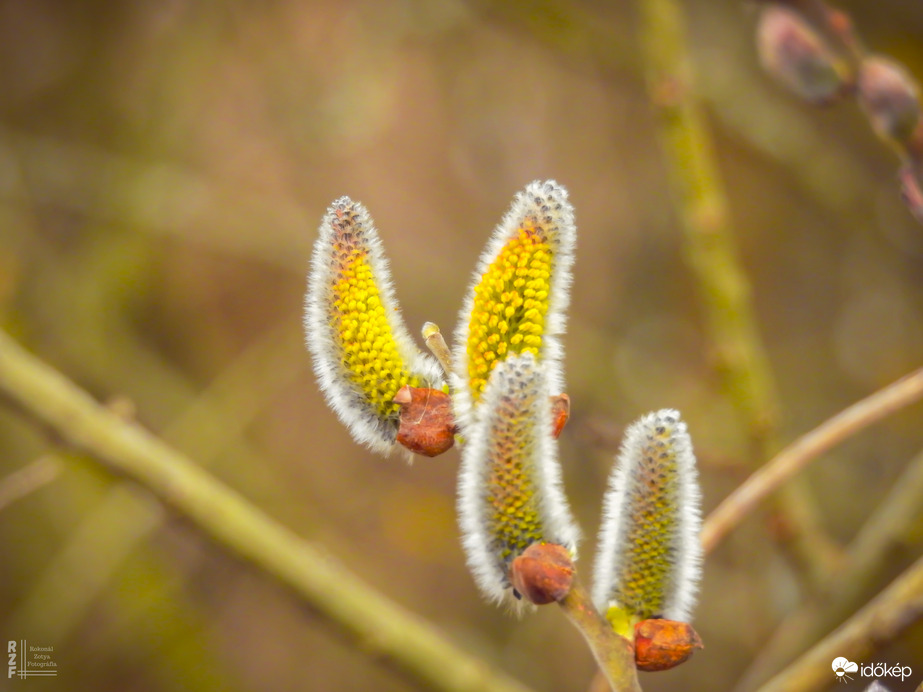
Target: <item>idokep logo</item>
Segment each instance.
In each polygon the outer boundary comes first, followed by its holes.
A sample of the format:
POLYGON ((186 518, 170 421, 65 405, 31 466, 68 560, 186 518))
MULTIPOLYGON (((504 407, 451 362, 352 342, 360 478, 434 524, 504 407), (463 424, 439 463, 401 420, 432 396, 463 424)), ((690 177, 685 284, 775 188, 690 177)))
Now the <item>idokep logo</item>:
POLYGON ((847 673, 856 673, 859 668, 858 664, 849 661, 843 657, 838 657, 833 660, 832 665, 833 670, 837 678, 837 682, 844 682, 854 679, 847 673))
POLYGON ((880 679, 890 677, 904 681, 912 675, 912 670, 910 666, 892 665, 884 663, 874 663, 859 665, 843 657, 836 657, 832 663, 832 668, 837 678, 837 682, 846 682, 854 678, 848 674, 859 673, 860 677, 880 679))

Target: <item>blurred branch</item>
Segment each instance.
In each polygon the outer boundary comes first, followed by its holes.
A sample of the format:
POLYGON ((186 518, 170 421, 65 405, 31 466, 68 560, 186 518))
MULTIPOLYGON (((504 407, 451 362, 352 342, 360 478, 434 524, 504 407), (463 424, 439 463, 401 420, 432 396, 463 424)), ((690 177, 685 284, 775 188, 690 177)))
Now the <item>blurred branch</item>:
POLYGON ((760 688, 758 692, 806 692, 825 688, 829 683, 831 673, 830 664, 835 657, 843 656, 851 660, 861 660, 884 642, 892 640, 923 616, 923 558, 921 558, 893 582, 872 601, 840 627, 760 688))
MULTIPOLYGON (((149 501, 126 483, 121 482, 108 489, 106 495, 87 515, 80 518, 69 531, 66 542, 45 563, 25 594, 18 601, 4 624, 9 631, 29 631, 55 642, 63 641, 72 633, 91 604, 96 602, 118 569, 130 555, 132 548, 160 524, 163 513, 161 507, 149 501)), ((66 460, 60 457, 56 462, 63 464, 66 460)))
POLYGON ((745 416, 752 435, 762 441, 775 426, 778 409, 771 373, 752 310, 750 286, 737 254, 728 206, 705 118, 695 98, 692 67, 685 43, 685 29, 680 7, 672 0, 638 0, 642 21, 642 35, 649 96, 658 113, 663 152, 676 194, 689 264, 698 283, 711 337, 732 398, 745 416))
POLYGON ((858 607, 858 603, 882 568, 888 558, 923 512, 923 452, 913 459, 874 513, 865 523, 848 548, 842 564, 820 598, 799 608, 786 617, 773 634, 772 638, 762 647, 738 686, 742 690, 754 689, 758 683, 767 679, 836 624, 842 621, 848 613, 858 607))
POLYGON ((60 467, 54 458, 50 456, 44 456, 0 480, 0 512, 13 502, 27 496, 55 480, 59 476, 60 467))
MULTIPOLYGON (((736 26, 727 27, 728 5, 715 3, 699 6, 697 10, 713 27, 711 31, 726 38, 726 51, 703 51, 698 54, 697 89, 704 102, 729 136, 745 143, 761 157, 783 167, 788 177, 828 212, 834 214, 843 228, 866 229, 873 216, 869 206, 859 202, 892 192, 894 183, 873 177, 849 149, 832 144, 827 133, 787 99, 780 99, 767 83, 755 82, 744 61, 729 60, 727 56, 752 47, 751 41, 740 41, 736 26), (746 98, 741 98, 741 84, 746 84, 746 98)), ((552 16, 567 26, 567 32, 556 31, 557 23, 536 30, 534 3, 492 3, 485 0, 468 0, 486 16, 516 30, 524 30, 532 37, 584 69, 589 66, 610 75, 620 72, 636 76, 642 69, 629 34, 570 3, 542 0, 545 16, 552 16)))
MULTIPOLYGON (((13 631, 35 630, 38 622, 40 635, 51 641, 61 641, 79 624, 90 604, 94 603, 136 546, 163 525, 164 514, 159 507, 142 501, 134 488, 119 482, 77 523, 69 535, 66 545, 52 557, 10 616, 7 625, 13 631), (94 560, 87 562, 86 554, 93 554, 94 560)), ((162 433, 166 441, 195 455, 200 464, 209 465, 225 450, 246 446, 245 434, 252 420, 264 408, 268 394, 294 377, 292 364, 302 364, 304 359, 286 358, 284 351, 294 343, 300 347, 296 319, 283 321, 284 325, 259 339, 218 376, 162 433)), ((267 469, 264 463, 254 463, 257 468, 267 469)))
POLYGON ((446 691, 498 690, 523 692, 525 688, 454 647, 429 625, 383 597, 332 559, 256 509, 235 492, 216 481, 185 457, 136 424, 128 423, 107 410, 56 371, 29 354, 4 333, 0 332, 0 390, 36 419, 49 426, 70 443, 93 454, 112 471, 136 481, 189 520, 219 545, 278 580, 314 611, 355 642, 361 650, 387 662, 419 684, 446 691))
MULTIPOLYGON (((270 392, 295 377, 305 365, 304 359, 286 357, 302 349, 296 321, 283 320, 291 332, 281 329, 261 338, 285 343, 286 350, 267 348, 260 363, 257 345, 248 347, 236 363, 249 371, 224 370, 204 390, 151 343, 137 316, 160 280, 158 246, 142 233, 112 231, 123 222, 117 210, 141 201, 134 180, 97 179, 78 168, 84 147, 61 146, 54 165, 45 160, 43 146, 34 158, 14 156, 19 175, 5 176, 1 187, 23 203, 28 215, 11 229, 36 260, 20 296, 23 313, 28 314, 42 341, 53 353, 74 377, 96 392, 121 392, 139 405, 144 421, 170 435, 169 442, 197 459, 210 461, 220 454, 221 472, 251 497, 272 497, 277 516, 284 507, 299 507, 299 515, 310 511, 310 503, 295 502, 290 485, 281 482, 254 447, 246 423, 261 410, 270 392), (44 233, 38 199, 55 208, 59 205, 46 195, 63 181, 88 193, 80 202, 88 217, 75 243, 65 247, 44 233), (259 384, 250 393, 238 390, 246 378, 259 384)), ((89 463, 85 454, 57 453, 67 474, 65 503, 43 494, 41 512, 55 525, 66 528, 65 542, 34 566, 39 571, 13 605, 5 626, 64 643, 78 631, 91 610, 106 613, 113 628, 130 633, 134 651, 159 657, 155 675, 168 679, 180 675, 194 689, 238 689, 234 672, 217 659, 211 647, 200 647, 208 623, 200 602, 190 599, 190 578, 198 567, 194 558, 179 562, 150 538, 163 524, 163 507, 128 481, 115 480, 102 489, 96 477, 79 471, 89 463), (193 666, 186 655, 191 647, 200 650, 193 666), (147 587, 137 589, 140 572, 147 587)), ((149 164, 129 157, 109 157, 94 149, 85 148, 99 156, 100 172, 141 170, 149 164)), ((145 202, 153 222, 157 203, 145 202)), ((172 197, 161 206, 175 209, 178 200, 172 197)))
POLYGON ((877 510, 865 523, 847 549, 844 561, 838 573, 838 578, 832 586, 833 600, 851 601, 861 590, 867 587, 869 581, 884 563, 890 551, 900 544, 912 525, 918 520, 923 512, 923 453, 919 453, 911 462, 895 483, 891 491, 880 504, 877 510))
POLYGON ((790 444, 731 493, 707 518, 703 527, 702 538, 705 550, 709 552, 748 514, 766 497, 812 461, 837 444, 890 414, 923 398, 923 368, 920 368, 864 399, 854 404, 790 444))
MULTIPOLYGON (((638 0, 642 23, 642 36, 649 96, 659 114, 662 147, 677 199, 688 264, 698 285, 707 327, 732 402, 744 416, 756 459, 767 459, 779 447, 776 429, 779 406, 772 373, 754 314, 749 281, 738 256, 728 205, 704 115, 694 93, 693 67, 687 52, 683 14, 677 0, 638 0)), ((815 581, 834 562, 835 550, 823 531, 807 487, 795 485, 780 497, 781 509, 795 530, 793 545, 802 564, 807 566, 815 581)))
POLYGON ((903 65, 889 58, 868 53, 863 46, 848 14, 820 0, 758 0, 763 6, 759 29, 762 60, 765 69, 809 101, 825 103, 848 94, 855 96, 876 135, 894 149, 903 162, 898 177, 904 201, 917 220, 923 224, 923 107, 918 83, 903 65), (826 90, 833 84, 817 77, 824 72, 838 75, 839 87, 832 92, 826 90), (823 64, 831 71, 817 70, 823 64), (823 98, 812 98, 813 93, 823 98))
MULTIPOLYGON (((111 629, 131 634, 132 648, 138 655, 158 657, 152 674, 165 681, 181 676, 192 689, 239 689, 240 683, 209 647, 201 647, 207 625, 200 603, 189 599, 188 579, 194 567, 190 559, 178 564, 174 556, 149 545, 139 552, 130 549, 158 526, 164 511, 154 500, 123 481, 109 482, 104 490, 97 474, 83 472, 88 463, 86 455, 60 451, 54 455, 67 475, 66 488, 55 495, 43 493, 40 499, 45 520, 66 531, 65 544, 53 547, 53 554, 34 563, 38 575, 28 581, 28 589, 15 600, 5 624, 9 629, 32 633, 62 644, 74 634, 90 609, 106 614, 111 629), (187 651, 198 650, 192 666, 187 651), (137 589, 141 576, 146 588, 137 589)), ((74 376, 100 392, 130 390, 131 401, 143 402, 144 417, 161 425, 197 393, 199 389, 137 334, 134 308, 150 286, 157 255, 150 252, 150 240, 136 233, 110 233, 108 225, 95 218, 82 227, 77 242, 64 247, 42 233, 42 217, 32 204, 36 197, 35 172, 20 164, 18 174, 2 176, 14 196, 27 203, 21 222, 10 228, 28 254, 42 259, 29 270, 31 281, 24 283, 20 292, 21 309, 49 345, 67 345, 61 360, 72 364, 74 376), (126 276, 132 277, 130 290, 126 290, 126 276)), ((225 471, 234 461, 244 469, 254 456, 246 439, 223 457, 225 471)), ((106 181, 107 191, 90 204, 101 211, 119 204, 121 188, 115 181, 106 181)), ((208 440, 229 434, 221 424, 203 420, 196 439, 208 440)), ((263 465, 241 484, 253 493, 269 475, 263 465)), ((95 179, 85 171, 72 176, 79 180, 95 179)), ((114 647, 122 637, 108 635, 114 647)))

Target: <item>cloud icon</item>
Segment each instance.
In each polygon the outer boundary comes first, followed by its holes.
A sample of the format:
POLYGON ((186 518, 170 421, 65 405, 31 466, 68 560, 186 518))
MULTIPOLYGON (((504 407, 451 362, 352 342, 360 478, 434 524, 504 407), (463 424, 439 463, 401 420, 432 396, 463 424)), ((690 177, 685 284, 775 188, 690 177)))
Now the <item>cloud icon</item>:
POLYGON ((844 657, 838 657, 832 661, 832 668, 838 677, 842 676, 846 673, 854 673, 858 671, 858 664, 850 661, 844 657))

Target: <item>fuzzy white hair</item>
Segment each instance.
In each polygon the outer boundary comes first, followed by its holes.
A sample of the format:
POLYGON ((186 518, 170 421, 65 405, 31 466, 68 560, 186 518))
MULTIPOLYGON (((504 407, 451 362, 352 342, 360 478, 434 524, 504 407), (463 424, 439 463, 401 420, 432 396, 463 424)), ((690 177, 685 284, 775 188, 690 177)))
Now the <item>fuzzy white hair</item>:
POLYGON ((307 347, 313 358, 314 371, 327 402, 357 441, 386 456, 394 448, 397 429, 395 420, 382 417, 371 404, 361 388, 351 380, 342 363, 341 337, 336 328, 333 282, 338 261, 334 254, 334 239, 338 233, 352 233, 352 241, 365 249, 382 305, 401 360, 407 371, 421 378, 428 387, 439 388, 444 384, 440 366, 434 359, 422 353, 412 340, 400 314, 382 244, 370 215, 363 205, 344 196, 333 202, 322 219, 312 255, 304 311, 304 326, 307 347))
POLYGON ((532 353, 510 356, 491 371, 480 408, 482 412, 469 430, 469 437, 462 451, 462 462, 459 480, 458 512, 467 562, 479 587, 488 599, 518 607, 519 602, 513 598, 508 571, 513 556, 505 559, 500 552, 503 546, 496 536, 492 537, 487 496, 492 465, 507 462, 494 452, 510 445, 524 455, 522 460, 537 499, 537 510, 543 541, 564 546, 575 560, 580 531, 572 516, 563 491, 555 441, 552 434, 552 410, 548 392, 546 364, 537 362, 532 353))
POLYGON ((645 415, 628 428, 610 478, 604 501, 598 551, 594 570, 593 601, 604 614, 620 588, 617 580, 627 566, 624 562, 630 554, 625 542, 632 526, 639 522, 638 512, 632 503, 644 497, 645 489, 641 483, 645 475, 644 464, 665 461, 646 452, 655 435, 667 435, 670 457, 675 465, 674 481, 677 485, 672 494, 676 499, 671 511, 675 529, 668 538, 669 543, 665 551, 672 559, 663 594, 663 612, 656 615, 673 620, 688 621, 695 604, 702 564, 700 493, 691 439, 678 411, 666 409, 645 415))
POLYGON ((565 331, 576 239, 574 212, 565 188, 553 180, 541 181, 535 180, 516 195, 509 210, 495 229, 479 259, 463 303, 454 335, 453 372, 451 379, 456 422, 462 432, 475 421, 474 404, 469 382, 468 333, 475 300, 475 289, 496 258, 527 219, 543 229, 552 245, 552 275, 550 279, 549 301, 539 358, 547 363, 547 382, 551 395, 564 392, 563 347, 560 337, 565 331))

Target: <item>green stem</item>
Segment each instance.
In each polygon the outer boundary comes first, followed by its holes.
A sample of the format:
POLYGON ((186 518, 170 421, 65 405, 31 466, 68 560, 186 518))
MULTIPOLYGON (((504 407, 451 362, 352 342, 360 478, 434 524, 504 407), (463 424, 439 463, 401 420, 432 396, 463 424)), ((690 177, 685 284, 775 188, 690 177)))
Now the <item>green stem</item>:
POLYGON ((70 444, 91 453, 112 471, 137 482, 190 521, 219 545, 279 581, 315 612, 356 643, 359 649, 387 662, 416 683, 449 692, 492 690, 499 692, 526 692, 524 687, 453 646, 431 626, 383 597, 330 557, 266 515, 149 432, 107 410, 58 372, 26 352, 6 334, 0 331, 0 391, 70 444))
POLYGON ((636 670, 633 645, 625 638, 617 634, 611 625, 596 609, 584 587, 575 579, 570 592, 559 604, 572 623, 580 630, 592 651, 601 671, 615 692, 641 692, 636 670))
POLYGON ((703 113, 693 94, 692 66, 685 44, 685 30, 680 8, 674 0, 639 0, 649 95, 658 112, 663 152, 676 194, 689 265, 699 286, 708 326, 732 398, 744 413, 754 436, 763 437, 774 427, 778 408, 770 370, 752 311, 750 286, 737 255, 728 207, 703 113))
MULTIPOLYGON (((153 511, 148 503, 138 502, 137 494, 124 483, 114 484, 89 512, 74 525, 63 548, 50 558, 9 616, 9 623, 42 623, 40 630, 48 641, 63 641, 83 619, 91 605, 98 602, 102 592, 112 587, 137 545, 162 526, 163 511, 153 511), (88 564, 85 555, 94 553, 94 560, 88 564), (70 584, 70 588, 61 588, 61 584, 70 584)), ((279 364, 299 362, 282 356, 289 346, 289 330, 296 322, 287 322, 246 350, 185 408, 161 433, 164 441, 195 454, 198 464, 207 466, 229 449, 242 450, 247 444, 244 434, 255 415, 262 410, 270 391, 282 383, 291 381, 292 369, 279 364)), ((131 357, 138 347, 118 323, 103 332, 108 336, 123 334, 127 348, 122 351, 131 357)), ((70 493, 80 489, 71 480, 70 493)), ((48 455, 49 463, 63 461, 48 455)), ((164 371, 161 381, 172 375, 164 371)), ((0 509, 2 505, 2 488, 0 484, 0 509)))
MULTIPOLYGON (((694 92, 692 64, 686 46, 684 20, 678 0, 638 0, 642 23, 642 37, 649 95, 658 112, 662 147, 678 204, 688 264, 698 285, 707 328, 731 400, 744 417, 751 441, 753 458, 767 460, 778 447, 777 422, 779 406, 771 369, 758 328, 751 299, 751 288, 736 249, 728 205, 705 118, 694 92)), ((795 529, 792 547, 815 578, 826 573, 836 553, 823 531, 814 504, 805 487, 796 485, 787 488, 780 498, 782 512, 795 529)))

